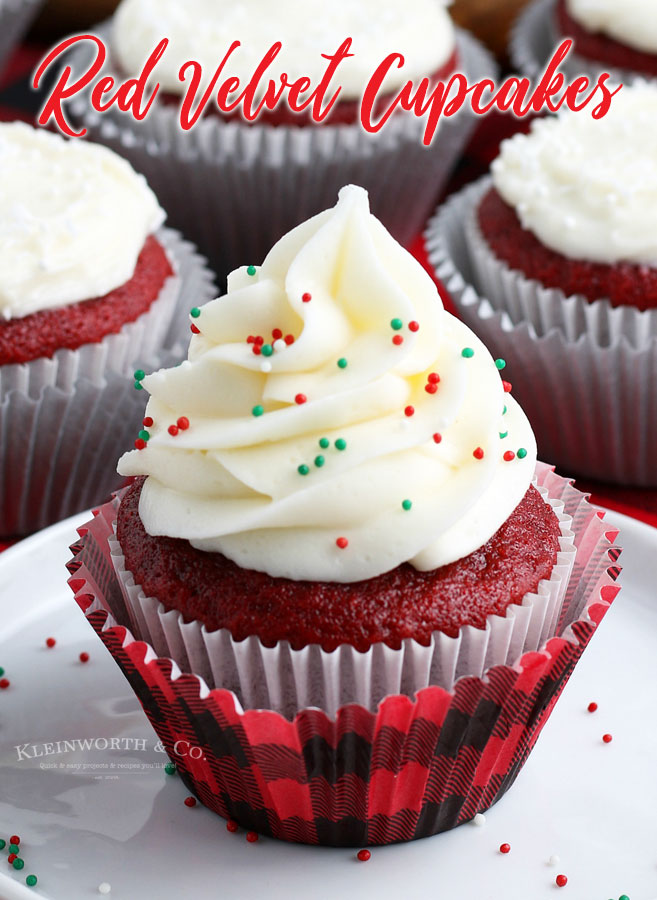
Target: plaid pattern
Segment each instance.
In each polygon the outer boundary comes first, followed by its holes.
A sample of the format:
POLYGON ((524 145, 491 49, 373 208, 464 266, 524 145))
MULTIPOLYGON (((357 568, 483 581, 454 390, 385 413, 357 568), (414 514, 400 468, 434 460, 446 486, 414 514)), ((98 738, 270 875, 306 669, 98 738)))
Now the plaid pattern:
POLYGON ((577 572, 565 600, 572 622, 560 637, 551 638, 542 652, 525 654, 516 667, 499 666, 488 671, 486 679, 461 678, 452 694, 437 686, 420 691, 415 700, 405 696, 388 696, 374 713, 356 705, 342 706, 334 720, 318 709, 302 709, 292 722, 269 710, 242 711, 231 691, 209 690, 194 674, 180 674, 172 660, 157 657, 146 643, 136 640, 108 611, 121 602, 106 543, 115 517, 116 502, 104 505, 81 530, 69 567, 71 588, 91 624, 125 674, 186 786, 210 809, 260 833, 290 841, 345 846, 382 844, 422 837, 455 827, 494 804, 513 783, 585 647, 618 591, 615 538, 589 504, 569 486, 565 496, 567 512, 573 514, 578 547, 577 572))

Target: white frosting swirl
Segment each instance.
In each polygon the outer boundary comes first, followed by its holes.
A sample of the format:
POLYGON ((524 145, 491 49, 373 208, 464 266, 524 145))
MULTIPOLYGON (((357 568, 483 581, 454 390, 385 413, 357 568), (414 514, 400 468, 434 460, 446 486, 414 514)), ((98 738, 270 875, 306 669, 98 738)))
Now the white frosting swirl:
POLYGON ((60 136, 16 122, 0 125, 0 313, 6 318, 19 318, 35 312, 101 296, 127 282, 133 275, 137 259, 147 236, 161 225, 165 216, 142 175, 137 174, 125 160, 106 148, 79 140, 66 141, 60 136))
POLYGON ((283 70, 293 79, 307 75, 316 86, 328 64, 321 54, 333 54, 347 37, 352 37, 354 57, 342 62, 333 83, 342 85, 341 99, 358 99, 376 68, 389 52, 402 52, 406 61, 403 70, 394 69, 384 83, 385 89, 392 90, 410 79, 432 74, 446 62, 454 49, 454 29, 443 0, 407 0, 403 3, 378 0, 307 0, 301 4, 296 0, 223 0, 122 0, 114 19, 113 46, 121 67, 131 75, 138 75, 151 52, 163 37, 169 38, 170 44, 156 68, 156 76, 165 91, 182 94, 186 88, 178 78, 180 66, 191 59, 201 62, 207 81, 234 40, 239 40, 242 46, 234 53, 224 71, 222 80, 229 75, 238 76, 243 87, 248 82, 264 54, 275 41, 282 41, 282 50, 267 72, 267 77, 276 78, 283 70))
POLYGON ((566 8, 570 16, 579 24, 589 31, 602 33, 640 51, 652 53, 657 52, 657 19, 654 0, 566 0, 566 8))
POLYGON ((351 582, 379 575, 406 561, 424 571, 455 560, 483 545, 514 510, 531 483, 536 455, 534 436, 522 411, 504 390, 498 369, 484 346, 465 325, 444 311, 432 279, 370 213, 365 190, 352 186, 342 189, 337 206, 298 226, 275 245, 259 270, 240 269, 230 275, 227 295, 205 305, 194 322, 202 332, 191 339, 188 362, 150 375, 142 382, 152 395, 146 413, 155 420, 146 449, 125 454, 118 467, 123 475, 149 474, 141 495, 140 514, 148 533, 186 538, 197 548, 221 552, 241 566, 295 579, 351 582), (247 336, 269 336, 277 328, 296 337, 294 344, 276 343, 271 356, 255 355, 247 336), (190 425, 173 437, 167 430, 183 415, 190 425), (504 462, 504 451, 525 448, 527 456, 504 462), (425 390, 432 372, 441 376, 434 394, 425 390), (338 537, 348 538, 346 550, 335 545, 338 537), (294 403, 297 394, 305 394, 308 402, 294 403), (472 454, 479 447, 485 452, 481 460, 472 454), (398 318, 404 325, 397 330, 390 324, 398 318))
POLYGON ((519 134, 503 142, 499 156, 492 165, 493 183, 505 201, 514 207, 524 227, 530 230, 545 246, 567 257, 611 264, 621 261, 657 266, 657 85, 638 83, 624 88, 613 99, 610 111, 599 121, 582 112, 566 112, 556 117, 534 121, 529 135, 519 134))

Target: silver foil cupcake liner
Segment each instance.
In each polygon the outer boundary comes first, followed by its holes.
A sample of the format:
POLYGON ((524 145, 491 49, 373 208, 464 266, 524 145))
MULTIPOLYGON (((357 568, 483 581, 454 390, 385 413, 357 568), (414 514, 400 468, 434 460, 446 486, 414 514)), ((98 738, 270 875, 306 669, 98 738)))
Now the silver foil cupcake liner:
POLYGON ((11 52, 27 30, 39 10, 44 4, 44 0, 0 0, 0 75, 8 60, 11 52))
MULTIPOLYGON (((555 49, 564 39, 559 28, 556 15, 557 0, 533 0, 519 16, 511 32, 509 44, 509 53, 514 69, 533 80, 542 74, 555 49)), ((579 75, 586 75, 595 80, 601 72, 609 72, 610 81, 617 84, 626 84, 638 79, 646 79, 645 75, 632 70, 617 68, 601 62, 597 63, 593 60, 587 59, 577 54, 575 45, 560 68, 569 81, 579 75)))
POLYGON ((184 338, 189 328, 188 310, 215 297, 214 277, 193 247, 172 230, 157 233, 174 264, 176 275, 169 279, 148 312, 117 334, 74 351, 60 350, 50 359, 42 359, 23 365, 0 366, 0 535, 7 536, 29 533, 106 499, 123 481, 115 472, 117 458, 131 446, 139 429, 146 401, 145 392, 135 390, 131 370, 137 365, 147 370, 174 364, 184 358, 184 338))
POLYGON ((610 482, 643 486, 657 486, 657 356, 654 312, 613 309, 605 300, 586 305, 581 298, 566 297, 559 290, 549 290, 496 262, 473 224, 473 212, 488 184, 485 179, 456 194, 431 220, 425 234, 429 260, 463 318, 495 354, 505 358, 515 397, 528 415, 538 442, 539 454, 575 474, 610 482))
POLYGON ((209 632, 198 620, 187 623, 176 609, 167 611, 157 598, 147 597, 125 566, 124 556, 114 535, 109 538, 111 559, 122 592, 122 606, 109 609, 118 623, 128 625, 136 638, 147 641, 160 657, 170 657, 182 671, 198 674, 209 688, 218 687, 234 691, 244 709, 268 708, 292 718, 299 708, 318 707, 332 717, 342 705, 353 702, 373 711, 385 696, 397 694, 412 696, 427 686, 437 685, 451 691, 457 680, 463 676, 482 677, 486 670, 497 665, 511 665, 526 652, 535 651, 556 633, 576 555, 573 516, 565 511, 564 495, 573 490, 546 466, 537 467, 538 489, 560 519, 560 550, 550 578, 541 580, 535 592, 526 594, 520 605, 510 605, 505 616, 489 615, 485 629, 466 626, 453 638, 436 631, 427 647, 411 639, 404 640, 399 651, 380 643, 363 653, 346 644, 329 653, 316 644, 294 651, 286 640, 268 648, 255 636, 236 642, 226 628, 209 632))
MULTIPOLYGON (((469 110, 441 122, 431 147, 422 146, 424 122, 412 115, 394 115, 377 135, 367 134, 361 125, 279 126, 226 122, 216 115, 207 115, 187 133, 179 127, 177 106, 160 104, 141 123, 113 108, 104 114, 95 113, 84 96, 71 102, 71 118, 87 127, 90 136, 118 152, 146 177, 168 215, 169 221, 197 243, 221 277, 239 265, 261 261, 274 243, 294 226, 334 204, 339 189, 347 183, 359 184, 369 191, 372 211, 403 245, 411 241, 422 227, 475 126, 475 117, 469 110)), ((459 30, 457 39, 460 67, 472 81, 496 76, 498 70, 490 54, 471 36, 459 30)), ((85 53, 70 58, 74 71, 85 62, 85 53)), ((97 31, 107 39, 110 31, 106 24, 97 31)))

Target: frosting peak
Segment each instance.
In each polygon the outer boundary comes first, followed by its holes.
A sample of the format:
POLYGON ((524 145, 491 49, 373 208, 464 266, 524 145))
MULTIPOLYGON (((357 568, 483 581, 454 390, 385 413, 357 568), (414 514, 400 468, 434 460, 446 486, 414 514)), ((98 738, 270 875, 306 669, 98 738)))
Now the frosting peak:
POLYGON ((657 21, 654 0, 580 0, 566 0, 566 7, 571 17, 589 31, 600 32, 638 50, 646 52, 657 52, 657 21))
POLYGON ((163 223, 164 214, 142 176, 137 174, 126 161, 108 149, 78 139, 67 141, 58 135, 20 123, 0 124, 0 314, 7 318, 22 317, 41 310, 58 307, 104 295, 130 280, 147 236, 163 223))
POLYGON ((355 581, 381 574, 408 560, 419 569, 431 569, 468 554, 489 539, 525 494, 535 467, 535 442, 524 414, 504 390, 497 366, 472 331, 444 311, 431 278, 370 213, 365 190, 351 186, 342 189, 337 205, 295 228, 275 245, 260 268, 248 266, 230 274, 227 294, 192 312, 192 324, 200 331, 191 340, 188 360, 176 368, 153 373, 142 382, 151 394, 147 412, 153 423, 145 449, 124 455, 118 469, 124 475, 147 474, 139 511, 148 533, 182 537, 203 550, 219 551, 242 566, 300 580, 355 581), (527 451, 505 462, 504 451, 527 451))

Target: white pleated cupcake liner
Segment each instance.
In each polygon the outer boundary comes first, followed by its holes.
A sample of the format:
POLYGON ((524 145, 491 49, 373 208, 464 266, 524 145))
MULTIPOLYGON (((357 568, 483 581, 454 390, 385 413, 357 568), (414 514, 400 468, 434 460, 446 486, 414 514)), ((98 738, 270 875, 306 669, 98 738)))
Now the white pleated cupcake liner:
MULTIPOLYGON (((464 626, 456 639, 435 631, 428 647, 407 638, 398 651, 380 643, 363 653, 346 644, 329 653, 316 644, 294 651, 286 640, 268 648, 255 636, 236 642, 226 628, 209 632, 199 621, 185 623, 179 611, 166 609, 158 599, 146 596, 125 565, 124 555, 114 535, 109 540, 111 559, 122 593, 122 606, 109 609, 115 619, 129 627, 136 638, 147 641, 159 656, 173 659, 181 670, 200 676, 209 688, 220 687, 234 691, 244 709, 270 708, 290 718, 300 708, 317 707, 332 716, 343 704, 355 702, 373 711, 385 696, 399 694, 412 695, 428 685, 439 685, 451 691, 456 681, 463 676, 481 677, 493 665, 512 665, 524 652, 535 651, 556 633, 576 555, 572 515, 566 512, 562 493, 568 490, 566 481, 557 480, 555 496, 548 496, 548 490, 539 483, 539 490, 558 516, 561 530, 557 560, 550 577, 540 581, 535 592, 526 594, 520 605, 510 605, 505 616, 489 615, 485 629, 464 626)), ((547 477, 547 466, 538 471, 539 482, 547 477)))
MULTIPOLYGON (((568 331, 579 336, 571 341, 566 330, 556 326, 542 332, 534 326, 535 315, 514 322, 510 312, 496 307, 477 286, 476 248, 467 236, 466 222, 483 189, 480 182, 453 196, 430 221, 425 236, 429 260, 465 322, 486 344, 493 353, 505 359, 514 395, 527 414, 538 441, 539 454, 573 474, 609 482, 649 487, 657 485, 657 339, 641 341, 632 326, 636 316, 608 311, 605 343, 599 339, 604 332, 591 318, 591 331, 577 327, 577 306, 569 297, 564 304, 552 291, 534 292, 535 306, 546 305, 540 322, 547 323, 560 314, 566 319, 573 317, 568 331)), ((522 305, 513 310, 519 317, 522 305)))
MULTIPOLYGON (((515 69, 533 80, 542 74, 554 51, 564 38, 560 31, 556 12, 557 0, 533 0, 520 15, 511 31, 509 46, 509 55, 515 69)), ((626 84, 649 77, 632 70, 618 68, 580 56, 576 51, 576 43, 560 67, 567 81, 584 74, 595 81, 601 72, 608 72, 610 76, 610 83, 626 84)))
POLYGON ((539 338, 557 327, 569 341, 575 342, 585 335, 590 336, 600 347, 608 347, 624 340, 635 349, 647 349, 657 340, 657 309, 641 310, 629 305, 614 307, 608 300, 602 299, 591 302, 583 295, 567 295, 559 288, 545 288, 538 281, 528 278, 520 271, 511 269, 506 263, 498 259, 490 248, 480 228, 477 214, 480 200, 492 185, 492 177, 486 176, 473 186, 465 211, 464 227, 473 273, 473 284, 477 291, 489 300, 494 309, 506 312, 514 324, 528 321, 539 338))
MULTIPOLYGON (((475 116, 467 110, 441 122, 431 147, 422 146, 424 121, 412 115, 394 115, 377 135, 367 134, 361 125, 279 126, 226 122, 216 115, 207 115, 186 133, 180 128, 177 106, 160 104, 141 123, 115 109, 99 115, 82 96, 71 103, 71 118, 88 128, 89 135, 127 158, 147 179, 168 214, 169 221, 197 243, 221 277, 239 265, 261 262, 275 241, 299 223, 334 204, 339 189, 347 183, 357 183, 369 191, 372 211, 400 242, 409 243, 419 232, 475 127, 475 116)), ((489 53, 471 36, 459 30, 457 38, 460 66, 472 81, 497 75, 496 65, 489 53)), ((74 70, 83 64, 83 54, 71 59, 74 70)), ((105 37, 109 33, 106 25, 99 30, 105 37)))
POLYGON ((175 264, 176 274, 163 289, 166 299, 158 298, 135 330, 106 338, 98 345, 88 345, 77 351, 59 351, 53 360, 36 361, 23 366, 0 366, 0 536, 27 534, 106 499, 124 481, 116 472, 117 457, 131 447, 140 428, 147 397, 145 391, 136 391, 131 373, 134 363, 148 371, 179 362, 185 355, 185 334, 189 334, 189 309, 215 297, 213 277, 201 256, 175 232, 166 230, 158 234, 175 264), (14 371, 6 378, 5 368, 14 371))
POLYGON ((8 60, 11 52, 27 30, 40 8, 44 4, 44 0, 0 0, 0 73, 8 60))

